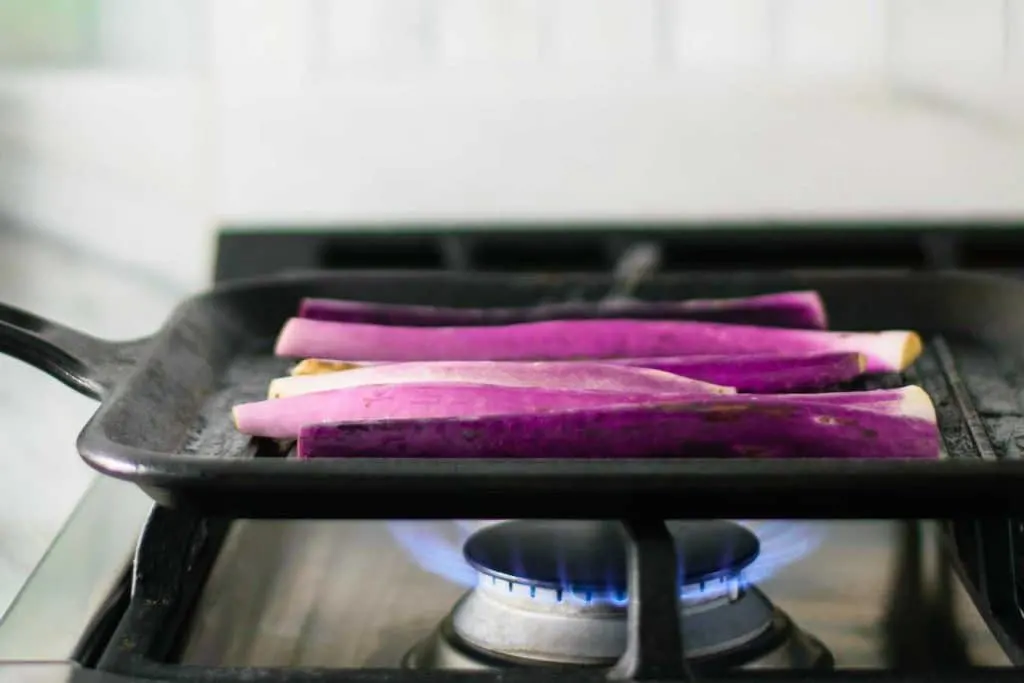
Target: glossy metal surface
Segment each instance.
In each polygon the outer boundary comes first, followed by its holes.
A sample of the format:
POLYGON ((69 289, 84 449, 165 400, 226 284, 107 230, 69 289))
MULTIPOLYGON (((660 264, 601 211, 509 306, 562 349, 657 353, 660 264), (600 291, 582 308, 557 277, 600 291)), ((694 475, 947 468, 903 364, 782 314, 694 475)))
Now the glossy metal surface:
MULTIPOLYGON (((0 662, 0 683, 138 683, 139 679, 131 678, 110 673, 80 668, 73 664, 65 662, 22 662, 10 663, 0 662)), ((145 683, 159 683, 153 680, 145 683)))
POLYGON ((62 661, 70 658, 125 576, 140 531, 153 502, 133 485, 103 477, 96 477, 69 520, 0 622, 0 661, 62 661))
POLYGON ((70 683, 75 680, 83 680, 75 678, 76 670, 73 666, 65 663, 46 662, 38 663, 0 664, 0 683, 70 683))
MULTIPOLYGON (((475 655, 481 668, 496 658, 504 662, 561 664, 610 667, 627 653, 630 633, 629 603, 638 597, 629 591, 627 541, 622 524, 606 520, 574 521, 513 520, 492 524, 472 534, 463 545, 464 559, 477 572, 475 587, 460 599, 440 631, 439 641, 475 655)), ((759 539, 748 527, 726 520, 670 522, 664 529, 672 561, 666 565, 670 589, 654 602, 670 601, 669 610, 675 608, 682 638, 678 657, 717 659, 747 650, 772 630, 774 611, 770 603, 757 588, 744 589, 742 571, 758 557, 759 539)), ((658 627, 676 629, 659 620, 658 627)))
MULTIPOLYGON (((404 656, 438 627, 466 589, 421 569, 393 538, 384 522, 332 522, 238 521, 231 533, 198 605, 184 649, 183 661, 195 664, 245 666, 400 667, 404 656)), ((817 551, 780 571, 759 586, 802 630, 819 639, 833 653, 837 667, 884 667, 898 661, 905 649, 927 652, 940 666, 946 662, 1001 666, 1010 664, 940 554, 936 532, 929 524, 919 540, 901 524, 884 522, 825 523, 826 538, 817 551), (905 561, 911 544, 920 547, 921 582, 906 580, 915 563, 905 561), (939 631, 950 637, 938 642, 932 636, 939 631)))
MULTIPOLYGON (((492 666, 494 659, 525 664, 550 663, 606 667, 614 665, 626 650, 628 624, 625 606, 605 603, 598 606, 582 604, 577 600, 555 601, 507 591, 499 584, 493 584, 484 578, 478 587, 462 598, 439 629, 441 640, 476 657, 477 669, 492 666)), ((759 589, 751 588, 734 595, 720 593, 705 601, 684 603, 681 609, 682 642, 688 658, 708 661, 734 659, 745 653, 744 662, 756 660, 766 641, 782 643, 782 631, 788 630, 789 620, 775 610, 759 589)), ((439 659, 427 653, 425 659, 439 659)), ((442 661, 437 667, 449 668, 442 661)))
MULTIPOLYGON (((765 629, 753 641, 741 644, 732 652, 722 657, 706 657, 693 664, 701 671, 719 671, 730 668, 818 671, 830 668, 833 663, 832 656, 818 640, 801 631, 785 614, 776 609, 765 629)), ((506 668, 512 665, 528 666, 545 665, 533 659, 500 657, 482 651, 458 636, 449 617, 425 639, 415 646, 402 662, 409 669, 475 671, 506 668)), ((610 662, 589 662, 598 666, 607 666, 610 662)))

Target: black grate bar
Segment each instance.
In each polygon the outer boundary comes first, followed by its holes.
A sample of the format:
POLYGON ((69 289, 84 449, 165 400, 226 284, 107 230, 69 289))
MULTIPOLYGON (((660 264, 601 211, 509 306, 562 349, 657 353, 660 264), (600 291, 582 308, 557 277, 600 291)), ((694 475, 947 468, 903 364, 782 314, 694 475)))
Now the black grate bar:
POLYGON ((975 446, 976 451, 982 459, 993 461, 997 459, 994 449, 986 433, 980 416, 975 408, 962 378, 957 369, 953 354, 947 341, 941 335, 936 335, 929 341, 929 346, 938 360, 942 373, 946 379, 951 392, 967 425, 970 436, 975 446))
POLYGON ((952 526, 954 533, 959 534, 954 541, 956 545, 955 552, 950 553, 950 563, 954 572, 958 575, 965 590, 995 638, 1015 667, 1024 667, 1024 634, 1020 628, 1021 620, 1020 615, 1011 615, 1013 619, 1000 619, 998 615, 981 589, 981 583, 977 578, 981 571, 984 559, 981 551, 982 540, 980 530, 982 523, 979 519, 952 526), (969 559, 975 562, 973 568, 965 563, 969 559), (968 547, 966 550, 962 547, 965 543, 968 547))
POLYGON ((96 664, 99 669, 135 675, 141 667, 171 658, 186 627, 194 605, 205 583, 229 527, 229 520, 204 518, 186 512, 157 506, 153 510, 140 537, 133 565, 131 599, 106 651, 96 664))
POLYGON ((679 610, 679 563, 672 535, 662 520, 622 520, 629 539, 627 562, 628 566, 627 646, 624 654, 609 673, 609 678, 633 680, 687 680, 692 678, 685 661, 679 610))
POLYGON ((995 617, 1016 643, 1024 643, 1024 615, 1020 603, 1017 586, 1016 554, 1013 530, 1013 521, 1006 519, 979 519, 976 527, 981 546, 980 561, 980 590, 995 617))
MULTIPOLYGON (((976 541, 977 553, 975 561, 980 593, 996 621, 1015 643, 1024 643, 1024 612, 1021 607, 1017 584, 1017 558, 1012 520, 1001 518, 980 518, 968 529, 973 530, 976 541)), ((976 451, 982 459, 994 461, 998 459, 980 416, 957 369, 954 356, 945 339, 937 337, 931 341, 931 346, 967 426, 976 451)))

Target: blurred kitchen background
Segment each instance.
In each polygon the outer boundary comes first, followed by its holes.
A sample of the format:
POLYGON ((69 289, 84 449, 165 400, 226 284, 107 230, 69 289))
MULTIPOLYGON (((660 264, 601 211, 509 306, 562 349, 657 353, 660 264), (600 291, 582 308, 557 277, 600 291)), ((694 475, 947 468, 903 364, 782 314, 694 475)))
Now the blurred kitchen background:
MULTIPOLYGON (((208 283, 217 229, 338 229, 351 224, 385 231, 395 225, 547 221, 656 221, 685 226, 786 221, 826 230, 834 220, 914 220, 966 225, 976 221, 1017 221, 1024 217, 1024 0, 0 0, 0 298, 107 337, 128 337, 152 331, 178 299, 208 283)), ((12 360, 0 359, 0 438, 5 450, 0 486, 0 610, 6 605, 88 483, 91 473, 73 454, 74 437, 95 406, 12 360)))
POLYGON ((1017 215, 1024 207, 1024 0, 0 0, 0 209, 8 221, 134 265, 179 286, 198 287, 208 278, 213 227, 221 224, 316 225, 410 219, 657 218, 703 221, 728 218, 1017 215))

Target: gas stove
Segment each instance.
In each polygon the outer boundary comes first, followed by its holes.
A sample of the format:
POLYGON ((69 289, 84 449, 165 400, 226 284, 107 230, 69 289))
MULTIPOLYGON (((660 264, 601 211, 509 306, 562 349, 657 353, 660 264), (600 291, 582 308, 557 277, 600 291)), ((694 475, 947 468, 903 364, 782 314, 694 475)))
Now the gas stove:
MULTIPOLYGON (((643 520, 484 520, 259 520, 204 518, 187 511, 155 507, 131 485, 99 478, 84 499, 0 625, 0 680, 167 681, 340 681, 364 683, 559 680, 677 680, 720 677, 897 681, 941 677, 974 681, 1019 678, 1024 664, 1024 625, 1016 577, 1020 528, 1014 519, 966 519, 964 510, 950 510, 949 520, 643 520)), ((789 233, 787 249, 775 250, 748 231, 692 234, 598 230, 561 235, 552 241, 529 231, 447 233, 419 231, 397 236, 325 233, 225 233, 220 240, 216 278, 223 280, 284 270, 331 267, 521 270, 617 270, 623 296, 654 268, 832 266, 830 254, 844 266, 920 268, 971 266, 1005 270, 1013 253, 1002 231, 961 234, 948 229, 877 232, 866 238, 878 248, 844 249, 815 233, 803 241, 789 233)))
MULTIPOLYGON (((620 530, 614 522, 545 521, 475 522, 435 521, 286 522, 238 521, 229 532, 194 611, 180 661, 202 667, 275 667, 374 668, 453 671, 611 669, 629 647, 626 614, 629 592, 623 581, 626 556, 620 530)), ((682 645, 695 674, 712 675, 736 668, 799 671, 807 675, 834 670, 925 668, 932 671, 1011 664, 948 558, 945 536, 937 524, 924 522, 704 521, 669 523, 682 568, 676 578, 682 645)))

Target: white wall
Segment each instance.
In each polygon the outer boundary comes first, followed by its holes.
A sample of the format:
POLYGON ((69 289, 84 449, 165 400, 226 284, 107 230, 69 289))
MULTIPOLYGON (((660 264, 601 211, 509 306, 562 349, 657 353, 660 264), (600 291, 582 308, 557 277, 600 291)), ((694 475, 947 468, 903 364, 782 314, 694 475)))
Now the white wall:
POLYGON ((201 85, 191 78, 108 73, 102 70, 74 75, 57 71, 22 75, 0 74, 0 228, 9 225, 43 231, 70 243, 149 269, 162 278, 187 288, 206 281, 210 268, 212 231, 210 162, 207 143, 208 115, 201 85))
POLYGON ((276 61, 285 55, 315 70, 364 71, 375 66, 421 70, 473 64, 555 67, 573 64, 613 66, 647 71, 708 68, 717 72, 741 69, 774 72, 871 74, 883 71, 939 67, 997 72, 1021 60, 1024 3, 1020 0, 212 0, 221 40, 261 46, 276 54, 263 56, 263 61, 276 61))
POLYGON ((208 41, 203 31, 207 23, 204 0, 36 0, 6 4, 0 15, 0 37, 22 35, 19 49, 0 53, 0 228, 12 225, 47 233, 64 241, 150 270, 158 277, 182 287, 197 286, 209 277, 212 233, 208 98, 203 77, 208 41))
POLYGON ((218 213, 238 223, 332 223, 342 216, 368 220, 561 217, 749 218, 818 215, 1002 215, 1024 213, 1024 120, 1021 105, 1024 0, 305 0, 220 0, 213 26, 213 66, 218 78, 218 213), (238 31, 237 18, 261 16, 260 31, 238 31))
POLYGON ((194 73, 206 67, 208 56, 208 39, 205 0, 88 0, 95 3, 97 8, 94 18, 94 61, 102 68, 154 73, 194 73))
POLYGON ((690 218, 831 215, 1024 215, 1024 0, 88 0, 95 3, 82 73, 0 76, 0 210, 25 222, 163 269, 186 282, 201 282, 207 265, 189 254, 207 247, 214 222, 324 224, 350 220, 641 216, 690 218), (154 235, 159 247, 141 248, 154 235))

